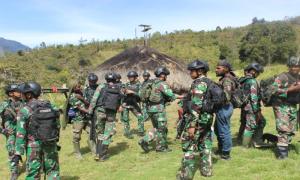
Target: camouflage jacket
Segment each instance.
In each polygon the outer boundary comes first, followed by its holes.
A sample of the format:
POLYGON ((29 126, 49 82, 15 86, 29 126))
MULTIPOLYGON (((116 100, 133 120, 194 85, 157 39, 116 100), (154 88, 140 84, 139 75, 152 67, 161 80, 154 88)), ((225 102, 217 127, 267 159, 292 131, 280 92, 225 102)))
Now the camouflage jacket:
POLYGON ((73 94, 70 94, 69 102, 70 108, 74 109, 76 113, 76 115, 72 120, 72 121, 76 121, 78 122, 86 120, 85 115, 81 112, 79 111, 78 107, 82 108, 83 109, 85 108, 85 104, 81 100, 77 98, 75 93, 71 93, 73 94))
MULTIPOLYGON (((35 138, 35 137, 29 130, 29 125, 33 111, 29 106, 25 105, 25 106, 21 108, 21 109, 17 115, 17 124, 16 141, 15 154, 18 155, 24 155, 25 152, 27 147, 40 147, 41 143, 41 141, 35 138)), ((59 129, 60 127, 60 122, 58 117, 57 119, 57 125, 59 129)), ((59 110, 52 104, 51 103, 52 108, 56 110, 59 110)), ((33 99, 32 102, 37 101, 36 99, 33 99)))
POLYGON ((135 106, 137 102, 141 101, 140 100, 139 96, 139 92, 141 87, 141 83, 138 81, 134 82, 128 82, 124 84, 124 89, 128 89, 129 90, 134 91, 134 94, 131 94, 125 95, 123 99, 122 98, 122 103, 125 103, 127 107, 128 106, 132 106, 131 105, 135 106))
POLYGON ((248 102, 244 107, 243 109, 246 111, 251 111, 254 113, 255 113, 261 110, 261 99, 259 83, 257 81, 251 74, 247 74, 246 76, 241 79, 241 80, 243 83, 244 92, 248 94, 248 102))
MULTIPOLYGON (((166 82, 158 79, 155 79, 153 84, 152 87, 153 90, 151 91, 155 91, 160 98, 164 100, 165 98, 166 100, 167 97, 168 101, 173 101, 177 98, 176 97, 172 90, 166 82)), ((157 104, 153 104, 149 103, 148 108, 148 112, 163 112, 165 109, 165 105, 166 101, 162 101, 162 102, 157 104)))
POLYGON ((225 95, 226 95, 226 99, 227 103, 231 102, 232 93, 235 89, 236 88, 236 84, 234 80, 236 77, 232 76, 234 75, 228 74, 223 77, 219 79, 219 84, 223 87, 225 95))
POLYGON ((103 112, 105 112, 105 110, 101 107, 97 107, 97 103, 101 95, 101 91, 103 87, 104 88, 106 86, 105 83, 102 83, 98 85, 97 89, 96 89, 92 99, 90 103, 89 109, 88 110, 89 114, 93 115, 91 114, 93 114, 95 110, 103 112))
POLYGON ((91 87, 88 85, 86 86, 85 87, 83 91, 83 95, 84 99, 90 103, 93 97, 95 91, 98 85, 95 87, 91 87))
POLYGON ((207 77, 203 76, 200 76, 198 79, 194 80, 193 84, 192 84, 190 89, 191 99, 192 104, 191 105, 191 116, 192 114, 190 121, 189 126, 194 127, 197 125, 210 125, 212 122, 213 118, 213 114, 212 114, 205 112, 201 112, 202 107, 205 95, 205 94, 207 91, 208 87, 207 83, 201 80, 202 79, 207 77))
POLYGON ((22 106, 23 103, 20 101, 14 101, 11 99, 10 99, 3 101, 0 105, 1 124, 1 128, 5 129, 8 132, 12 134, 15 134, 16 132, 17 118, 17 114, 22 106))

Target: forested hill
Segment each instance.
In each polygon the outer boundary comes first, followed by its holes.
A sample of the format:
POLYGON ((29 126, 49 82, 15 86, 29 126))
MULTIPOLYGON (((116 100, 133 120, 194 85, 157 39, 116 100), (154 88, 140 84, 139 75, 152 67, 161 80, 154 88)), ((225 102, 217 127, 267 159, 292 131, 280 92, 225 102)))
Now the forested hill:
MULTIPOLYGON (((150 42, 150 46, 170 56, 172 56, 187 62, 197 58, 208 60, 211 65, 215 65, 220 56, 225 57, 231 61, 236 69, 240 69, 245 63, 252 61, 257 61, 264 64, 276 64, 285 63, 288 57, 297 54, 300 47, 300 16, 282 21, 267 22, 263 19, 254 18, 251 24, 243 27, 232 28, 228 27, 224 28, 218 27, 213 31, 205 31, 177 30, 173 32, 155 32, 151 34, 150 42)), ((83 76, 102 62, 127 48, 143 44, 143 39, 118 39, 110 41, 93 41, 77 45, 47 45, 44 43, 28 52, 19 51, 16 53, 6 53, 5 57, 0 57, 0 82, 2 87, 6 83, 16 81, 36 80, 46 86, 55 84, 59 85, 73 81, 83 76)))

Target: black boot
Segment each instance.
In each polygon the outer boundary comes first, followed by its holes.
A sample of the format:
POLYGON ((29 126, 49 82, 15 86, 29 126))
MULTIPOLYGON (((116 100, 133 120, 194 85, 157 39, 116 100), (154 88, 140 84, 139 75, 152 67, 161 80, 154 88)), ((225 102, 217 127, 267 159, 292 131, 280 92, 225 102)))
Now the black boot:
POLYGON ((101 150, 99 156, 101 162, 102 160, 102 162, 107 160, 109 158, 108 153, 108 145, 106 145, 102 144, 101 146, 101 150))
POLYGON ((277 146, 278 156, 277 154, 277 159, 282 160, 288 158, 288 146, 277 146))
POLYGON ((145 139, 141 139, 138 144, 139 144, 142 149, 143 149, 145 153, 148 153, 149 151, 148 143, 145 141, 143 140, 145 139))
POLYGON ((230 160, 231 159, 230 152, 231 151, 223 151, 221 155, 221 159, 224 160, 230 160))
POLYGON ((101 152, 101 147, 102 141, 100 140, 98 140, 96 146, 96 151, 95 158, 93 158, 97 161, 101 160, 100 159, 99 157, 101 156, 99 156, 101 152))

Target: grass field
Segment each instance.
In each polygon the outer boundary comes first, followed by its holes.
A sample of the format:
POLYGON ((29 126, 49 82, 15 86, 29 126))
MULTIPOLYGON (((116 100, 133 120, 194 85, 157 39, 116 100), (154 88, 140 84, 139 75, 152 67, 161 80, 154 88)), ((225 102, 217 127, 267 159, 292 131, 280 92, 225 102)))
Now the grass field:
MULTIPOLYGON (((60 158, 61 178, 67 180, 88 179, 92 180, 97 179, 111 180, 118 179, 156 179, 175 179, 175 175, 180 165, 182 153, 180 146, 180 142, 174 141, 175 131, 175 122, 177 115, 177 105, 174 103, 167 108, 169 124, 169 134, 168 134, 170 146, 173 150, 171 153, 164 154, 160 154, 152 151, 148 154, 144 154, 137 143, 139 138, 135 135, 135 139, 129 140, 123 137, 121 124, 117 122, 117 133, 114 137, 114 141, 109 148, 109 152, 111 156, 109 160, 105 162, 95 162, 92 155, 88 150, 86 141, 87 137, 85 133, 83 137, 81 149, 84 155, 84 160, 77 160, 72 154, 72 130, 70 125, 66 130, 62 131, 60 143, 62 147, 60 154, 60 158)), ((299 157, 291 147, 289 154, 289 160, 277 161, 274 154, 274 149, 247 149, 234 145, 232 152, 232 161, 224 161, 215 156, 213 158, 213 169, 214 175, 211 179, 251 179, 269 179, 276 180, 274 179, 300 180, 300 154, 299 157)), ((0 179, 4 180, 9 179, 9 175, 7 163, 7 154, 5 150, 4 139, 1 135, 0 142, 1 146, 0 161, 0 179)), ((270 108, 264 108, 264 114, 268 121, 265 130, 267 132, 275 133, 275 127, 273 113, 270 108)), ((232 134, 235 141, 237 130, 239 126, 239 111, 236 110, 232 119, 232 134)), ((200 174, 198 170, 195 174, 195 179, 201 179, 200 174)), ((138 122, 132 117, 133 130, 138 122)), ((149 120, 146 124, 148 130, 151 126, 149 120)), ((293 143, 300 139, 299 136, 294 138, 293 143)), ((214 151, 216 147, 216 138, 214 138, 214 151)), ((24 179, 25 172, 21 175, 20 179, 24 179)))

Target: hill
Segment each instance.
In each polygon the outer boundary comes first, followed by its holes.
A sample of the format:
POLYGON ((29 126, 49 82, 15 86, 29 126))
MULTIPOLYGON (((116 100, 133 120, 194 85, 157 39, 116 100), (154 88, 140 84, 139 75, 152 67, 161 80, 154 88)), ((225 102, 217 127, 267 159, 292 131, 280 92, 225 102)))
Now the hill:
POLYGON ((12 40, 8 40, 1 37, 0 38, 0 53, 1 51, 4 52, 16 52, 21 50, 23 51, 31 49, 29 47, 24 45, 19 42, 12 40))

